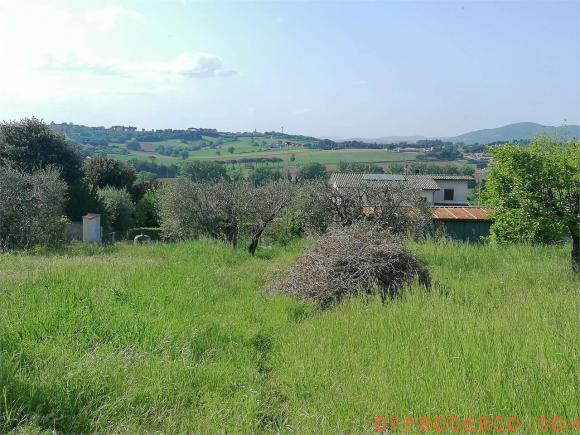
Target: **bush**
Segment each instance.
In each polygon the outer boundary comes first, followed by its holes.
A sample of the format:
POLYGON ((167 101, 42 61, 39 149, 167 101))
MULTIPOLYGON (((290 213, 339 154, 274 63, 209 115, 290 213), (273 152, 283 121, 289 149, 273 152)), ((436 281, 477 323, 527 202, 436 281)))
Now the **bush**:
POLYGON ((328 174, 325 165, 316 162, 314 163, 310 163, 300 167, 298 171, 297 178, 304 181, 311 180, 322 180, 327 178, 328 174))
POLYGON ((108 222, 111 230, 116 231, 124 232, 133 226, 134 222, 133 215, 134 217, 135 208, 130 195, 125 189, 118 189, 110 187, 107 187, 98 191, 98 195, 105 207, 108 222))
POLYGON ((269 291, 287 293, 305 299, 317 300, 321 307, 326 307, 348 295, 380 293, 383 302, 388 297, 394 297, 400 293, 402 289, 412 284, 417 277, 425 287, 430 288, 430 279, 428 270, 420 262, 411 251, 403 247, 400 239, 388 232, 380 230, 378 226, 367 223, 362 223, 345 228, 333 231, 320 238, 314 248, 302 255, 291 269, 288 278, 272 285, 269 291))
POLYGON ((494 213, 494 222, 490 231, 490 240, 499 243, 545 243, 563 239, 566 233, 566 227, 559 221, 546 216, 532 216, 523 209, 518 208, 505 210, 501 209, 494 213))
POLYGON ((142 150, 141 145, 136 139, 133 139, 126 144, 126 149, 129 150, 140 151, 142 150))
POLYGON ((136 180, 136 176, 135 169, 131 166, 109 157, 93 157, 85 164, 84 169, 85 178, 89 184, 95 188, 99 188, 112 187, 120 189, 130 189, 136 180))
POLYGON ((1 166, 0 171, 0 250, 23 249, 29 248, 35 245, 55 245, 63 239, 64 226, 63 215, 66 198, 67 187, 65 182, 60 179, 60 171, 53 168, 38 170, 30 174, 21 171, 10 166, 1 166))
POLYGON ((204 161, 196 160, 183 163, 181 167, 180 174, 188 177, 193 181, 197 182, 210 181, 216 182, 222 180, 227 180, 228 178, 226 170, 224 166, 212 161, 204 161))
POLYGON ((104 205, 98 195, 97 190, 88 185, 87 180, 78 180, 68 186, 68 198, 65 209, 67 217, 74 222, 78 222, 82 221, 82 217, 88 213, 96 213, 101 215, 101 224, 103 227, 107 227, 106 220, 106 213, 104 205))
POLYGON ((278 170, 264 167, 260 167, 251 172, 249 177, 249 181, 255 186, 259 186, 279 180, 283 178, 284 174, 278 170))
POLYGON ((159 219, 157 207, 156 192, 155 188, 150 190, 146 191, 142 198, 136 204, 135 212, 136 224, 140 227, 159 227, 159 219))
POLYGON ((271 224, 263 233, 262 237, 263 243, 272 245, 275 244, 284 246, 296 239, 302 237, 304 233, 303 229, 299 226, 293 213, 289 211, 286 218, 281 218, 271 223, 271 224))

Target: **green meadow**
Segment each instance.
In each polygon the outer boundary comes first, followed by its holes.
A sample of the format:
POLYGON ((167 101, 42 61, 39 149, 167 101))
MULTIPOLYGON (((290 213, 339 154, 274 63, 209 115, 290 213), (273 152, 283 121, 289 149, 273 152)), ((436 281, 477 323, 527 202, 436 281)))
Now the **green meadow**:
MULTIPOLYGON (((372 432, 375 417, 443 417, 518 416, 520 427, 535 426, 537 417, 573 419, 580 408, 579 375, 580 279, 570 271, 568 246, 497 246, 431 242, 410 245, 432 272, 433 289, 411 288, 404 296, 383 305, 376 299, 350 299, 325 311, 290 297, 265 294, 268 283, 281 276, 310 242, 300 241, 285 247, 262 248, 254 258, 213 241, 202 240, 188 243, 66 248, 58 251, 0 255, 0 431, 102 432, 218 432, 349 433, 372 432)), ((405 433, 403 422, 394 432, 405 433)))
MULTIPOLYGON (((196 160, 201 159, 229 161, 235 163, 235 159, 248 158, 269 158, 276 157, 285 160, 274 165, 291 166, 316 162, 329 165, 335 165, 342 161, 351 162, 378 163, 411 161, 416 159, 416 153, 401 153, 383 150, 313 150, 301 148, 298 149, 238 152, 230 153, 223 149, 218 156, 215 150, 202 150, 190 152, 189 160, 196 160), (293 153, 296 161, 289 161, 293 153)), ((132 159, 147 160, 153 156, 158 161, 164 163, 178 163, 183 161, 181 158, 161 155, 154 152, 147 152, 131 151, 127 154, 113 154, 109 156, 124 161, 132 159)))
MULTIPOLYGON (((190 152, 189 160, 206 159, 228 161, 235 163, 235 159, 252 158, 280 158, 284 161, 275 163, 272 166, 291 167, 316 162, 328 165, 337 165, 340 161, 351 162, 376 163, 411 161, 416 159, 417 153, 403 153, 387 150, 363 149, 328 150, 311 149, 306 147, 284 148, 269 147, 262 142, 271 143, 276 140, 261 138, 256 138, 255 144, 251 142, 251 137, 242 136, 235 140, 224 141, 213 149, 202 149, 190 152), (296 159, 290 161, 292 154, 296 159), (228 149, 233 146, 233 153, 228 149)), ((159 163, 166 164, 183 162, 181 158, 159 154, 155 149, 160 145, 180 148, 192 145, 198 145, 209 141, 213 142, 217 139, 208 137, 200 141, 194 141, 189 144, 184 144, 179 140, 175 139, 156 142, 141 142, 142 151, 130 151, 126 154, 110 154, 110 156, 122 161, 126 161, 131 159, 144 160, 155 158, 159 163)), ((117 146, 120 150, 124 149, 124 144, 110 144, 117 146)))

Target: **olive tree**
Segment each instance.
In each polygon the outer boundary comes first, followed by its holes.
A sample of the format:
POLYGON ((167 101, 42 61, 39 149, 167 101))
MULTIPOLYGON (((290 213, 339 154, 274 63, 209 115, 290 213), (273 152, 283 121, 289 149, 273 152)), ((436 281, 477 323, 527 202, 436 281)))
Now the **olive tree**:
POLYGON ((261 237, 264 231, 274 220, 280 216, 283 211, 289 204, 293 193, 293 185, 286 180, 279 180, 261 186, 245 189, 248 196, 245 200, 247 221, 250 223, 249 232, 250 242, 248 248, 248 252, 253 255, 258 247, 261 237))
POLYGON ((246 236, 249 240, 248 251, 254 255, 264 231, 283 211, 290 199, 292 188, 289 182, 282 180, 257 187, 247 181, 235 182, 220 181, 216 182, 195 182, 182 176, 173 184, 159 191, 161 229, 165 236, 177 240, 184 240, 206 236, 222 240, 234 247, 238 245, 239 239, 246 236))
POLYGON ((232 183, 221 181, 213 183, 209 182, 195 182, 185 177, 180 177, 171 185, 165 187, 159 191, 159 211, 162 231, 166 237, 176 240, 185 240, 199 237, 205 235, 222 240, 234 247, 237 246, 240 229, 243 219, 245 206, 244 201, 246 195, 242 192, 250 187, 244 183, 232 183))
POLYGON ((362 221, 372 221, 395 234, 404 235, 410 234, 417 235, 425 234, 428 230, 431 222, 428 204, 420 195, 420 191, 404 183, 398 182, 362 185, 346 189, 337 189, 324 182, 316 181, 302 184, 298 190, 292 202, 292 209, 299 223, 308 231, 321 234, 333 227, 346 227, 362 221))
POLYGON ((67 185, 60 177, 60 170, 52 167, 37 170, 30 173, 22 171, 4 162, 0 169, 0 250, 24 249, 37 245, 49 245, 57 243, 62 239, 63 231, 63 223, 62 219, 66 198, 67 185))

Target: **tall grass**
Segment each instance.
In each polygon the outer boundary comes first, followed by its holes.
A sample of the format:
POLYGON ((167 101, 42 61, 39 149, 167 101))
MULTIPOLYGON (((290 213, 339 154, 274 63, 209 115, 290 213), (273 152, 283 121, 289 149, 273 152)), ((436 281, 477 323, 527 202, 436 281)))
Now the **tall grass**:
POLYGON ((518 415, 521 420, 557 415, 571 419, 580 408, 578 372, 580 364, 578 345, 580 280, 568 271, 568 252, 564 247, 500 247, 431 243, 412 245, 432 271, 435 284, 432 294, 414 288, 402 298, 382 306, 380 301, 353 299, 324 312, 290 298, 263 295, 267 282, 287 268, 303 248, 302 244, 262 251, 254 258, 207 240, 190 243, 102 248, 76 248, 48 254, 0 256, 0 431, 23 429, 74 432, 154 431, 177 432, 358 432, 371 430, 374 417, 434 415, 518 415))
POLYGON ((536 419, 542 416, 574 418, 580 408, 579 360, 580 306, 580 280, 570 272, 566 252, 558 247, 533 247, 515 246, 501 247, 427 243, 414 246, 420 256, 431 268, 435 285, 431 295, 416 289, 397 302, 382 306, 377 300, 366 304, 356 299, 326 313, 312 317, 299 328, 289 331, 274 361, 282 393, 292 398, 288 418, 299 428, 320 428, 326 431, 358 431, 371 428, 375 416, 414 418, 416 423, 421 416, 444 417, 517 416, 522 425, 537 427, 536 419))

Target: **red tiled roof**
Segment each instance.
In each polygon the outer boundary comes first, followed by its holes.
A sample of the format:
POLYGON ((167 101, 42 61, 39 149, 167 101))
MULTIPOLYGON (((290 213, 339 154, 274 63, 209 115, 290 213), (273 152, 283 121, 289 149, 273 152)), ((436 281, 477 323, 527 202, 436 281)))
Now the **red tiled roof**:
POLYGON ((478 220, 487 221, 491 220, 490 213, 494 210, 490 208, 476 207, 431 207, 431 214, 435 220, 478 220))

